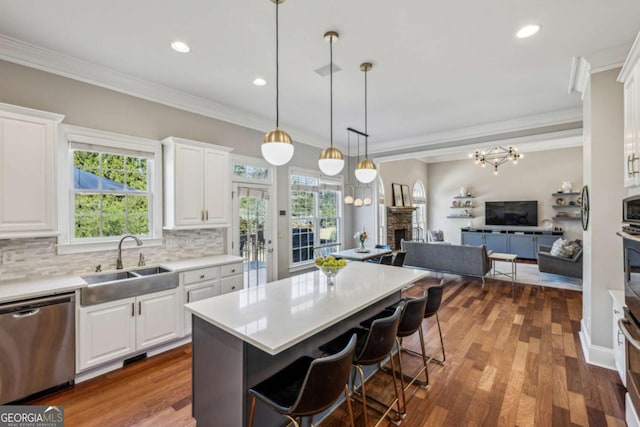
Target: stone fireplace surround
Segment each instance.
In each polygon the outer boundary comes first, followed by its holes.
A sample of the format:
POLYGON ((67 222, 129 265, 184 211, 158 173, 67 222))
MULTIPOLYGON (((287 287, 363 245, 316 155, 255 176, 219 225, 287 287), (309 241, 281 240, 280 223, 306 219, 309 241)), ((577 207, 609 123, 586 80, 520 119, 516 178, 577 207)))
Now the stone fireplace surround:
POLYGON ((397 243, 396 241, 396 236, 402 234, 402 230, 404 230, 404 240, 412 240, 412 217, 413 211, 417 208, 411 207, 387 207, 387 221, 386 225, 387 229, 387 244, 390 244, 392 249, 399 251, 400 247, 399 238, 397 243))

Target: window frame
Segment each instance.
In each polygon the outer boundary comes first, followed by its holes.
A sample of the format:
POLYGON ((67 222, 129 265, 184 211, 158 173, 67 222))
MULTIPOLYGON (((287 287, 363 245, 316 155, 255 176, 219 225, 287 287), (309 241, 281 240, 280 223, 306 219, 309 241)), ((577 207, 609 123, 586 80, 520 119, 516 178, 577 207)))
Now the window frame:
POLYGON ((343 208, 342 200, 343 194, 342 186, 343 182, 342 176, 332 177, 328 177, 316 171, 293 167, 288 169, 288 180, 287 184, 288 188, 289 206, 289 214, 287 219, 288 249, 289 271, 292 272, 307 269, 314 263, 313 255, 310 260, 295 262, 294 264, 293 257, 292 227, 293 197, 292 178, 294 175, 311 177, 318 180, 318 188, 313 191, 314 202, 313 217, 314 232, 313 247, 320 246, 320 217, 319 194, 321 190, 321 181, 328 182, 338 187, 336 205, 337 209, 336 216, 338 230, 337 239, 339 244, 344 243, 344 231, 343 208))
MULTIPOLYGON (((422 237, 426 242, 427 214, 427 200, 426 187, 419 178, 413 183, 411 192, 413 201, 413 204, 416 209, 413 213, 412 218, 412 228, 421 228, 424 235, 422 237), (415 190, 418 185, 421 189, 423 194, 423 198, 416 198, 414 195, 415 190), (414 219, 416 219, 418 223, 414 223, 414 219), (417 218, 420 213, 421 218, 417 218), (419 224, 423 224, 422 228, 419 224), (416 205, 421 205, 421 208, 416 205)), ((413 236, 414 240, 417 236, 413 236)))
MULTIPOLYGON (((115 248, 114 244, 120 241, 123 236, 114 236, 90 238, 75 238, 74 231, 74 218, 75 212, 73 178, 74 159, 72 146, 84 145, 91 151, 105 150, 109 152, 117 152, 142 153, 147 159, 147 166, 149 177, 148 183, 149 227, 149 236, 140 237, 145 246, 161 246, 163 241, 162 236, 163 213, 162 208, 163 197, 162 190, 162 145, 159 141, 68 125, 63 125, 57 147, 58 213, 59 236, 58 241, 58 253, 62 254, 101 251, 115 248)), ((124 247, 133 246, 135 242, 124 241, 124 247)))

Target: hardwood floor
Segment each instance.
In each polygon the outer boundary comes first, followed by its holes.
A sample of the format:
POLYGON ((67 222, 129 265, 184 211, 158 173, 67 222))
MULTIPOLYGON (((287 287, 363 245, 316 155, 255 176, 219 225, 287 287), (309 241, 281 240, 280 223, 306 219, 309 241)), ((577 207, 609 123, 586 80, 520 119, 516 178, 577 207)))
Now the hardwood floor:
MULTIPOLYGON (((406 426, 624 426, 624 390, 616 372, 585 364, 578 336, 581 314, 581 292, 517 284, 513 293, 509 282, 488 280, 484 290, 477 280, 447 282, 440 314, 447 356, 446 366, 429 363, 430 385, 428 389, 411 387, 408 391, 406 426)), ((191 417, 191 347, 186 346, 132 365, 30 403, 65 405, 66 426, 192 426, 196 423, 191 417)), ((390 376, 378 372, 366 385, 372 395, 391 397, 390 376)), ((434 350, 439 340, 435 318, 424 322, 427 347, 434 350)), ((326 427, 347 426, 346 410, 343 405, 320 425, 326 427)), ((438 281, 429 278, 407 292, 416 295, 438 281)), ((404 356, 405 371, 418 366, 416 357, 404 356)), ((353 403, 357 426, 363 423, 361 404, 353 403)), ((417 337, 404 341, 408 347, 417 349, 417 337)))

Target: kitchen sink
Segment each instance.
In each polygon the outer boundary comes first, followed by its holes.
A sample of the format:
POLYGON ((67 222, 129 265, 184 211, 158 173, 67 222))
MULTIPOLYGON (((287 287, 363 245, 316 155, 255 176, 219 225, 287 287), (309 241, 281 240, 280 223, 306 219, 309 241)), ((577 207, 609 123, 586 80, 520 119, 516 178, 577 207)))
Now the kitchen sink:
POLYGON ((161 291, 171 289, 178 287, 178 273, 170 271, 161 267, 151 267, 139 269, 129 270, 83 276, 82 277, 88 284, 88 286, 80 290, 80 302, 82 306, 88 306, 161 291))

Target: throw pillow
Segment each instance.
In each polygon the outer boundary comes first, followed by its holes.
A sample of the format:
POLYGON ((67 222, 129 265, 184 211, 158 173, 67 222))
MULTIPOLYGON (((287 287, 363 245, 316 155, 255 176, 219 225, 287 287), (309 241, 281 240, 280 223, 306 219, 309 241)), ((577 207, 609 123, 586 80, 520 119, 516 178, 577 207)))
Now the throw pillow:
POLYGON ((573 255, 574 250, 573 246, 568 244, 569 242, 565 240, 560 238, 554 242, 550 252, 551 255, 560 257, 569 258, 573 255))
POLYGON ((443 242, 444 240, 443 230, 429 230, 430 237, 429 235, 429 237, 431 242, 443 242))

